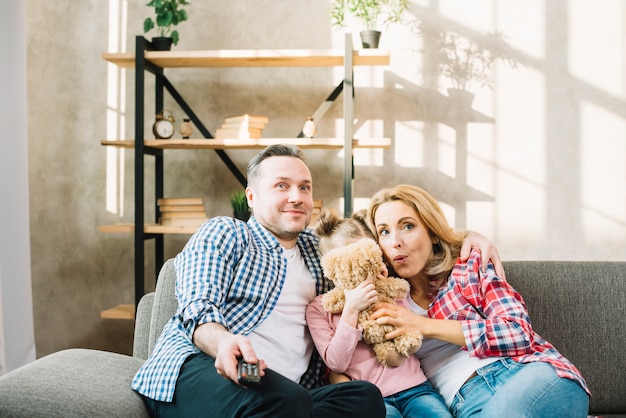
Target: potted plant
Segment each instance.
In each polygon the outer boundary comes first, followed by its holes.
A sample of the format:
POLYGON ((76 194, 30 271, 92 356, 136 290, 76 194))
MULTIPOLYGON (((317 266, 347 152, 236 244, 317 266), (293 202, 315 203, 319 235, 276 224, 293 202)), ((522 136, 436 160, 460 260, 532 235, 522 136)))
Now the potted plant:
POLYGON ((355 17, 362 23, 363 29, 360 33, 362 43, 364 48, 377 48, 381 33, 379 28, 386 28, 389 24, 401 22, 404 14, 408 9, 408 0, 331 0, 330 14, 333 25, 341 27, 346 27, 346 13, 355 17))
POLYGON ((247 197, 244 188, 233 192, 230 196, 230 202, 233 209, 233 216, 237 219, 245 221, 249 220, 250 214, 250 210, 247 203, 247 197))
POLYGON ((478 39, 469 38, 451 30, 439 30, 435 33, 439 73, 450 80, 451 86, 448 90, 449 95, 459 98, 463 97, 471 103, 474 95, 469 90, 474 86, 481 88, 486 86, 491 87, 492 83, 491 75, 494 62, 499 59, 506 61, 509 65, 516 66, 516 61, 507 53, 508 47, 501 32, 491 32, 478 39))
POLYGON ((155 16, 154 20, 150 17, 146 18, 143 23, 144 34, 156 27, 159 36, 151 38, 154 50, 169 50, 172 44, 177 45, 179 38, 179 32, 173 28, 180 23, 187 20, 188 16, 187 11, 182 8, 190 3, 185 0, 150 0, 147 6, 154 8, 155 16))

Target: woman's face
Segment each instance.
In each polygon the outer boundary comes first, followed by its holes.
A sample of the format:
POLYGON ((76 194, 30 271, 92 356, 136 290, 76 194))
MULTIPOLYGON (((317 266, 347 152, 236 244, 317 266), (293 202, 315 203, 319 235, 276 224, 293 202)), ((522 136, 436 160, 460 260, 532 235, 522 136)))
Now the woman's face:
POLYGON ((408 279, 418 278, 422 275, 427 261, 432 257, 433 249, 433 241, 429 235, 428 231, 413 208, 400 201, 391 201, 380 204, 375 215, 374 222, 379 239, 379 243, 387 260, 398 275, 403 278, 408 279))

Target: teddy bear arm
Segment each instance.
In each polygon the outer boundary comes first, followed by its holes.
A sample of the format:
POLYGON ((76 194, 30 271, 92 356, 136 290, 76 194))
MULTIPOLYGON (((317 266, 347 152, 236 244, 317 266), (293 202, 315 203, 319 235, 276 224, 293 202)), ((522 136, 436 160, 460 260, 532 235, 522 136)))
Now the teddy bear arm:
POLYGON ((322 304, 325 310, 330 313, 342 313, 345 303, 345 297, 343 289, 338 288, 334 288, 323 295, 322 299, 322 304))
POLYGON ((406 334, 401 335, 397 337, 393 340, 396 350, 403 355, 407 357, 418 351, 422 344, 423 337, 420 331, 414 331, 406 334))
POLYGON ((383 366, 390 367, 397 367, 406 361, 407 357, 398 352, 394 346, 393 342, 389 341, 385 341, 378 344, 374 344, 372 347, 375 353, 378 360, 383 366))

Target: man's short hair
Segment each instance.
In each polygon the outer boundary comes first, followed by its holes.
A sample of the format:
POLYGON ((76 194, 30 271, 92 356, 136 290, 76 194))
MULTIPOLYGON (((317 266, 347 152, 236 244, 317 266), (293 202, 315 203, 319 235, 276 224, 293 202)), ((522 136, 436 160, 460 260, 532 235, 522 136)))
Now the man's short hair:
POLYGON ((249 185, 255 181, 259 174, 259 167, 262 161, 270 157, 277 156, 286 156, 298 158, 306 164, 307 162, 301 149, 295 145, 279 144, 275 144, 267 147, 252 158, 247 167, 247 183, 249 185))

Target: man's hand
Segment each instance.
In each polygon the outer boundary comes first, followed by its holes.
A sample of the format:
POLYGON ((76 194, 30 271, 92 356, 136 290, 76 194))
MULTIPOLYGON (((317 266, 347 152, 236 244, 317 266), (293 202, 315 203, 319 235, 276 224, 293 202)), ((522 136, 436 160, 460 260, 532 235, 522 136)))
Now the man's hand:
POLYGON ((480 249, 482 257, 482 261, 483 271, 485 271, 489 260, 493 263, 497 275, 505 280, 505 272, 497 248, 486 238, 480 234, 472 231, 467 231, 462 246, 460 256, 461 261, 465 261, 469 258, 471 250, 474 248, 480 249))
POLYGON ((238 358, 242 357, 247 363, 259 363, 260 377, 264 376, 267 366, 264 360, 259 360, 248 338, 241 335, 235 335, 226 330, 223 326, 213 323, 206 323, 197 327, 193 336, 193 342, 205 353, 215 358, 215 367, 218 374, 233 381, 238 384, 238 358))

